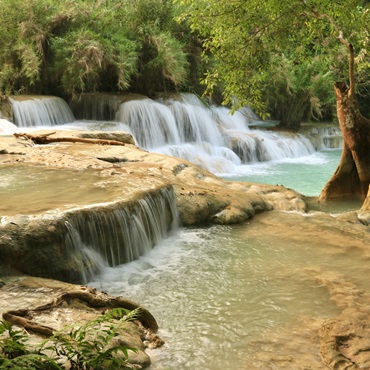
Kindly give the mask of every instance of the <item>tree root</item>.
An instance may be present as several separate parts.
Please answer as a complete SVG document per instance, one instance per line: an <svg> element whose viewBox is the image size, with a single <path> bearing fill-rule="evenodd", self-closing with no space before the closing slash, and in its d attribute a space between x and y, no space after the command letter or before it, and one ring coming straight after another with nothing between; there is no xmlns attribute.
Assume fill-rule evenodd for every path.
<svg viewBox="0 0 370 370"><path fill-rule="evenodd" d="M108 309L115 308L123 308L129 310L140 308L138 320L142 323L143 326L155 333L158 331L158 325L155 319L150 312L133 301L120 297L113 297L97 291L98 290L91 288L83 287L79 290L64 293L57 297L51 302L33 309L24 309L14 310L3 313L3 319L15 325L22 327L28 330L46 337L52 336L56 330L55 329L38 323L28 318L39 312L50 311L57 308L64 302L68 303L73 300L78 300L82 301L91 307L103 312Z"/></svg>

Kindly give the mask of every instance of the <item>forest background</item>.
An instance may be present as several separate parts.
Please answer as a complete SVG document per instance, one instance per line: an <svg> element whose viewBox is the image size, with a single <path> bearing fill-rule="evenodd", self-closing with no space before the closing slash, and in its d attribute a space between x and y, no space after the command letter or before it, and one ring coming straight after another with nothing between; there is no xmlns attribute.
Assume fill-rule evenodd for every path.
<svg viewBox="0 0 370 370"><path fill-rule="evenodd" d="M362 114L370 116L370 23L369 0L341 0L325 2L319 0L259 1L235 0L231 2L216 0L74 0L59 2L52 0L0 0L1 17L0 32L0 90L3 97L16 94L37 94L61 96L68 101L75 99L83 92L134 92L153 97L159 92L185 91L212 97L214 102L236 108L248 104L260 115L280 122L280 126L295 130L306 120L331 121L335 118L335 97L333 86L335 81L348 81L348 49L338 41L336 24L353 45L356 55L356 93Z"/></svg>

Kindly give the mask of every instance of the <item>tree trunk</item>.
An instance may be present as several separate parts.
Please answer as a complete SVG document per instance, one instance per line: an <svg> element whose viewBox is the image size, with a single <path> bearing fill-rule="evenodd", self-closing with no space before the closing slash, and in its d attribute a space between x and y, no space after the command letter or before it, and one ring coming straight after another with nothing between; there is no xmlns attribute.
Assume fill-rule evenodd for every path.
<svg viewBox="0 0 370 370"><path fill-rule="evenodd" d="M370 180L370 120L366 118L360 113L358 105L354 95L350 89L343 83L335 83L335 89L337 104L337 113L343 140L343 152L337 169L320 194L320 200L336 199L347 197L358 198L364 200L368 192Z"/></svg>

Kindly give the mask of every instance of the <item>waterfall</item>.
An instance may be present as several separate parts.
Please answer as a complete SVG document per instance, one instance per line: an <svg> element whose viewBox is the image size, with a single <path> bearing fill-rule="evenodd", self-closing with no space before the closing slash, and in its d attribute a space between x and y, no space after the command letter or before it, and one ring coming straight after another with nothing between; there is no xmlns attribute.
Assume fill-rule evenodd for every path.
<svg viewBox="0 0 370 370"><path fill-rule="evenodd" d="M58 97L34 97L23 100L15 97L10 99L15 122L16 126L21 127L49 126L60 125L67 123L73 122L75 119L71 110L66 102L62 99Z"/></svg>
<svg viewBox="0 0 370 370"><path fill-rule="evenodd" d="M162 188L159 192L147 194L141 199L123 204L97 205L84 208L67 216L66 227L65 246L72 252L78 250L82 258L84 266L90 266L81 278L88 279L104 265L115 266L135 260L149 251L163 239L168 236L169 232L178 228L179 218L172 187L170 188Z"/></svg>
<svg viewBox="0 0 370 370"><path fill-rule="evenodd" d="M299 157L312 154L315 150L309 139L300 134L286 134L269 131L250 129L249 124L259 120L249 108L243 108L232 115L229 108L224 107L206 106L194 94L181 94L179 98L156 101L149 99L137 101L131 101L121 104L116 115L116 121L126 125L135 138L139 146L148 150L188 160L211 172L218 174L236 173L239 166L249 163Z"/></svg>
<svg viewBox="0 0 370 370"><path fill-rule="evenodd" d="M0 117L0 133L3 132L15 132L17 129L17 127L13 124L7 120L5 119L1 119Z"/></svg>
<svg viewBox="0 0 370 370"><path fill-rule="evenodd" d="M195 94L182 93L172 97L153 100L139 95L91 94L84 94L74 107L75 115L86 121L74 121L73 115L67 105L62 99L53 97L25 99L27 100L12 99L13 112L17 125L22 127L29 126L57 125L74 122L64 126L64 129L74 129L110 131L123 130L132 134L137 145L146 150L177 157L190 161L211 172L220 175L230 175L239 173L242 166L259 162L276 161L307 156L318 150L327 148L340 147L341 143L340 131L332 126L303 126L304 134L281 133L274 130L262 130L259 125L261 121L247 106L233 113L228 108L204 104Z"/></svg>
<svg viewBox="0 0 370 370"><path fill-rule="evenodd" d="M164 105L149 99L142 100L134 100L121 104L116 116L116 120L128 125L139 146L146 149L152 149L166 145L171 143L176 144L180 144L181 142L175 119L169 108Z"/></svg>
<svg viewBox="0 0 370 370"><path fill-rule="evenodd" d="M70 276L70 281L78 281L83 283L87 283L92 278L98 274L103 271L107 264L101 255L93 249L85 244L82 239L79 233L75 228L69 221L65 221L65 225L67 229L67 233L65 237L65 244L71 253L73 261L78 267L77 270L80 272L79 276Z"/></svg>
<svg viewBox="0 0 370 370"><path fill-rule="evenodd" d="M321 127L315 127L306 135L310 138L312 138L312 142L314 143L317 150L333 148L340 148L343 144L340 129L339 127L330 125L324 125Z"/></svg>

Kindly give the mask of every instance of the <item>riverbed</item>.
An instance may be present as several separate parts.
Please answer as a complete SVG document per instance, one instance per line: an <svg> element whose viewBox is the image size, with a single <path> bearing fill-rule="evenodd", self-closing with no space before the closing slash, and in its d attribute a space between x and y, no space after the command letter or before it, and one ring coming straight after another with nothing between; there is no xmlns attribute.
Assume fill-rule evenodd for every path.
<svg viewBox="0 0 370 370"><path fill-rule="evenodd" d="M348 284L370 293L370 284L365 277L370 275L365 246L369 238L368 231L354 236L355 228L344 231L330 215L318 213L300 214L293 212L277 212L273 211L255 217L250 222L235 226L215 226L200 228L182 228L143 257L129 264L107 269L90 284L113 295L122 295L140 302L152 312L159 322L160 334L167 343L161 350L152 351L152 370L181 369L223 370L230 369L324 369L319 353L319 326L327 319L341 313L342 308L334 298L336 293L329 286L336 285L345 290ZM331 150L317 153L310 158L252 165L253 170L242 179L269 182L272 177L277 183L296 188L310 196L318 195L321 187L338 163L341 150Z"/></svg>

